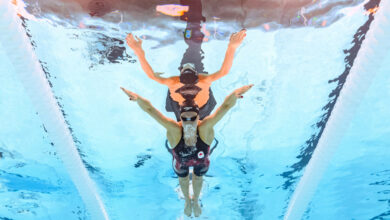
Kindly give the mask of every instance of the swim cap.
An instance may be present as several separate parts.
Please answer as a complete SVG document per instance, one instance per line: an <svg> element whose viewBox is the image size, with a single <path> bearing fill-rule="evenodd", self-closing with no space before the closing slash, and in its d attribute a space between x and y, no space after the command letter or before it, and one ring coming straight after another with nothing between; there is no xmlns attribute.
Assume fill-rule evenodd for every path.
<svg viewBox="0 0 390 220"><path fill-rule="evenodd" d="M195 113L199 114L199 108L196 104L194 105L188 105L180 106L180 114L184 113L185 112L197 112Z"/></svg>

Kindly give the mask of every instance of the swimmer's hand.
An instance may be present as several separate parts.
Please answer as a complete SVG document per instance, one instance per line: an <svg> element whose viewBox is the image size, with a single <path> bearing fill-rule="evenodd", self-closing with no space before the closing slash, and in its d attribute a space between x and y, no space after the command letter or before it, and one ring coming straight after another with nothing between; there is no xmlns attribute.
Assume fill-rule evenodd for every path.
<svg viewBox="0 0 390 220"><path fill-rule="evenodd" d="M129 47L137 54L141 53L143 52L142 45L142 40L137 36L136 35L134 39L134 36L130 33L129 33L126 38L126 41Z"/></svg>
<svg viewBox="0 0 390 220"><path fill-rule="evenodd" d="M130 97L128 98L132 101L136 101L138 99L138 95L135 93L125 89L126 88L120 87L124 93L125 93Z"/></svg>
<svg viewBox="0 0 390 220"><path fill-rule="evenodd" d="M238 48L241 44L246 35L246 29L242 29L241 31L237 33L238 32L236 32L232 34L231 34L229 43L229 47Z"/></svg>
<svg viewBox="0 0 390 220"><path fill-rule="evenodd" d="M247 85L242 87L235 90L234 93L237 98L243 98L243 94L247 92L248 90L252 88L254 84L249 84L251 85Z"/></svg>

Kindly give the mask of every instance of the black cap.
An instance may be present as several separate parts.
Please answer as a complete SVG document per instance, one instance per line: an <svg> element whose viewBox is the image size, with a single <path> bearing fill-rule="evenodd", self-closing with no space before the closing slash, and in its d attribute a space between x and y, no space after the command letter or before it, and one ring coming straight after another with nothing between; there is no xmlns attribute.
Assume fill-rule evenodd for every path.
<svg viewBox="0 0 390 220"><path fill-rule="evenodd" d="M180 114L184 113L185 112L197 112L195 113L199 114L199 107L195 104L196 105L192 105L180 106Z"/></svg>

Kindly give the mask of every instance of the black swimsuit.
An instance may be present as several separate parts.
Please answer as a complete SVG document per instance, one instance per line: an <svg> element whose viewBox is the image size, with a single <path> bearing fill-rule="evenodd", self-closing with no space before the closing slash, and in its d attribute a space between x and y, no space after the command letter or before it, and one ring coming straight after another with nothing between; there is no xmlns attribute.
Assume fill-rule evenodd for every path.
<svg viewBox="0 0 390 220"><path fill-rule="evenodd" d="M197 139L196 146L186 146L184 140L183 135L179 142L173 150L171 151L173 156L173 161L172 165L175 172L179 177L186 177L189 173L189 167L192 166L194 167L194 172L197 176L201 176L205 174L208 170L210 162L209 159L210 150L210 146L205 143L200 137L197 130Z"/></svg>

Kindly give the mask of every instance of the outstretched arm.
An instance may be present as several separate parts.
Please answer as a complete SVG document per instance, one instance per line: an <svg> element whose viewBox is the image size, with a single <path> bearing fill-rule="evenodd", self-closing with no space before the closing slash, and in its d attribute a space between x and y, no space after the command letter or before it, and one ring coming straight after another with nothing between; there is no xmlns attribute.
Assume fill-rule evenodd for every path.
<svg viewBox="0 0 390 220"><path fill-rule="evenodd" d="M211 115L207 117L203 120L202 124L210 128L214 127L217 122L221 120L224 115L234 106L238 98L242 98L244 97L242 95L246 92L251 88L252 88L253 84L251 84L242 87L235 90L229 95L226 97L222 105Z"/></svg>
<svg viewBox="0 0 390 220"><path fill-rule="evenodd" d="M212 82L228 74L232 66L235 52L238 47L239 47L246 35L246 29L242 29L239 33L234 33L231 35L227 50L225 56L223 63L219 71L216 72L212 74L206 76L206 79L208 82Z"/></svg>
<svg viewBox="0 0 390 220"><path fill-rule="evenodd" d="M160 112L155 108L152 105L148 100L142 97L135 93L125 89L121 87L122 91L124 91L129 97L131 101L136 101L139 106L147 113L151 116L159 123L168 130L169 130L178 126L177 122L171 119L166 117Z"/></svg>
<svg viewBox="0 0 390 220"><path fill-rule="evenodd" d="M139 61L143 70L149 78L158 82L159 83L163 84L168 85L172 83L173 77L169 78L166 78L160 77L160 74L155 74L155 73L150 65L146 59L144 50L142 48L142 41L138 36L134 36L137 38L135 39L131 33L127 35L126 40L128 45L134 52L138 58Z"/></svg>

